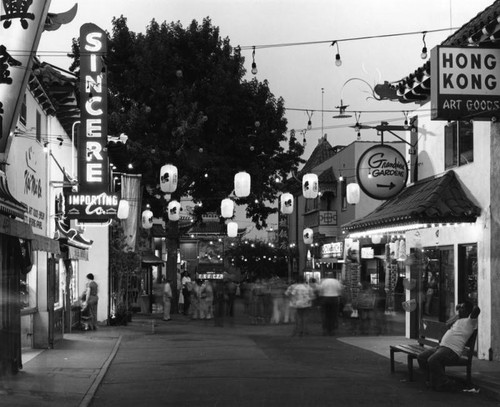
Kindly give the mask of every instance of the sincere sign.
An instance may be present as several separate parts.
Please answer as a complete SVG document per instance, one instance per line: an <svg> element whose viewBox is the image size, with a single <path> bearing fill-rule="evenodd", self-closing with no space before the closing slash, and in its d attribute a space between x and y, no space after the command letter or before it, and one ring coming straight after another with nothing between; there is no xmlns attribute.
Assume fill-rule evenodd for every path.
<svg viewBox="0 0 500 407"><path fill-rule="evenodd" d="M431 120L452 120L479 119L488 120L497 115L500 108L500 49L494 49L470 47L466 48L450 47L437 46L431 52Z"/></svg>
<svg viewBox="0 0 500 407"><path fill-rule="evenodd" d="M94 24L88 23L81 26L80 33L80 91L81 123L78 140L79 172L79 190L77 194L69 194L67 201L67 218L72 219L77 219L89 222L104 222L116 216L118 205L117 195L109 193L110 178L107 151L107 84L104 60L107 50L107 40L106 33Z"/></svg>
<svg viewBox="0 0 500 407"><path fill-rule="evenodd" d="M408 169L406 161L400 152L391 146L383 145L378 145L370 148L363 153L358 162L356 170L358 183L363 192L374 199L385 200L397 195L406 185L408 174Z"/></svg>

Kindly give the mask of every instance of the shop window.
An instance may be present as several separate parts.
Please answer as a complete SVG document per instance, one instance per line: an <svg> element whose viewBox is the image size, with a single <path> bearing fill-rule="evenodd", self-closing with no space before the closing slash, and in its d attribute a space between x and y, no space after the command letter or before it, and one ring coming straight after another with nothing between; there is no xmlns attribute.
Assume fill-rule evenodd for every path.
<svg viewBox="0 0 500 407"><path fill-rule="evenodd" d="M318 196L317 198L311 199L306 199L305 206L305 213L315 211L319 209L319 201L320 197Z"/></svg>
<svg viewBox="0 0 500 407"><path fill-rule="evenodd" d="M340 190L341 204L341 208L343 211L347 210L348 205L347 200L347 194L346 192L347 182L340 182Z"/></svg>
<svg viewBox="0 0 500 407"><path fill-rule="evenodd" d="M473 162L473 124L468 121L457 121L448 123L445 127L445 169L451 168L464 165Z"/></svg>
<svg viewBox="0 0 500 407"><path fill-rule="evenodd" d="M39 111L36 111L36 140L40 142L41 142L41 115Z"/></svg>
<svg viewBox="0 0 500 407"><path fill-rule="evenodd" d="M425 256L424 266L422 271L421 288L424 294L422 311L425 319L435 319L442 322L446 322L450 318L455 315L455 291L454 250L452 246L442 246L444 247L428 248L424 250Z"/></svg>
<svg viewBox="0 0 500 407"><path fill-rule="evenodd" d="M478 273L477 250L477 244L469 244L465 245L458 245L458 302L470 301L477 306L478 302Z"/></svg>
<svg viewBox="0 0 500 407"><path fill-rule="evenodd" d="M19 119L20 123L24 126L26 126L27 120L27 112L26 97L26 93L23 97L23 100L20 112L20 116Z"/></svg>

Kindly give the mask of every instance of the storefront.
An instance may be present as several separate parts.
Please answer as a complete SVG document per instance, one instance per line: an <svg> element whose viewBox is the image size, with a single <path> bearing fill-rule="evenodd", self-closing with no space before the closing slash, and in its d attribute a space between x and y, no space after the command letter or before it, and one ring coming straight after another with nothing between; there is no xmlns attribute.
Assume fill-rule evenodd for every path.
<svg viewBox="0 0 500 407"><path fill-rule="evenodd" d="M363 279L373 285L381 285L383 280L387 297L386 308L389 312L402 310L406 311L406 328L408 336L416 337L421 318L432 319L444 322L454 314L456 304L467 299L477 303L478 295L478 242L481 238L477 230L476 220L481 211L467 196L453 171L449 171L442 176L422 181L406 188L394 198L388 200L367 216L342 226L349 237L346 244L349 248L349 265L346 269L351 280Z"/></svg>

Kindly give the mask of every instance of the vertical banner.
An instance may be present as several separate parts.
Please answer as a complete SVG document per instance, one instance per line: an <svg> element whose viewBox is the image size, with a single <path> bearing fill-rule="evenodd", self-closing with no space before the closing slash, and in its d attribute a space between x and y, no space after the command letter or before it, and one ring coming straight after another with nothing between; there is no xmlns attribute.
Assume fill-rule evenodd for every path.
<svg viewBox="0 0 500 407"><path fill-rule="evenodd" d="M7 154L9 135L14 130L17 122L31 68L33 57L36 53L47 16L50 0L27 0L23 1L15 0L2 0L0 7L0 140L0 154Z"/></svg>
<svg viewBox="0 0 500 407"><path fill-rule="evenodd" d="M122 225L126 241L126 246L125 251L135 251L138 226L138 221L141 204L141 175L123 174L121 178L121 183L122 187L121 192L121 199L127 200L129 203L129 215L126 219L122 220Z"/></svg>

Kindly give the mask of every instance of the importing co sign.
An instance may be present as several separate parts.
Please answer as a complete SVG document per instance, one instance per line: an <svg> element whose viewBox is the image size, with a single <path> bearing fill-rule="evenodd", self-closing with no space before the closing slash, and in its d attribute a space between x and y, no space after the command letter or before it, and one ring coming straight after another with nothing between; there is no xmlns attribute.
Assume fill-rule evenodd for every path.
<svg viewBox="0 0 500 407"><path fill-rule="evenodd" d="M464 48L438 46L431 51L431 119L436 120L490 120L497 115L500 108L500 49L490 49L470 47Z"/></svg>

